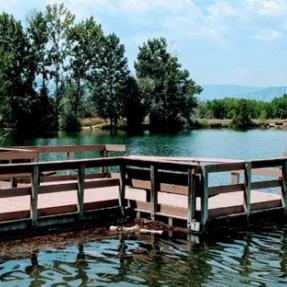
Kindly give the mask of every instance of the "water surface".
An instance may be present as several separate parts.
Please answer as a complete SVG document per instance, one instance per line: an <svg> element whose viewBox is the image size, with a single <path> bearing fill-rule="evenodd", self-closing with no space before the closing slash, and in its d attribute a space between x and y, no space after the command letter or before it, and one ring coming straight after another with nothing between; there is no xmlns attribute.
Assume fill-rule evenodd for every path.
<svg viewBox="0 0 287 287"><path fill-rule="evenodd" d="M68 243L60 247L55 246L35 248L27 254L24 246L22 252L8 256L8 252L2 251L0 258L0 286L262 286L287 286L287 225L279 226L270 224L260 227L260 231L246 231L217 239L211 239L197 244L185 239L147 236L143 237L127 236L118 236L110 238L96 239L80 239L75 243ZM85 132L73 134L60 134L55 137L31 139L23 139L10 136L6 140L5 145L41 145L109 143L128 144L130 154L177 156L187 156L216 157L250 159L282 156L282 152L287 152L287 132L280 130L251 130L244 132L221 129L223 130L199 130L173 135L153 135L145 134L138 136L130 137L122 133L112 136L107 133L93 133Z"/></svg>

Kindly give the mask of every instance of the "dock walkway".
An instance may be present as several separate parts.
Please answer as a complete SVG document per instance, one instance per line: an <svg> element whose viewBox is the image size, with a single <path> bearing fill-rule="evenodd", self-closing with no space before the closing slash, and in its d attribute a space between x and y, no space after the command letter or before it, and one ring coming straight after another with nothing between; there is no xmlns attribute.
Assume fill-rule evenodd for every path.
<svg viewBox="0 0 287 287"><path fill-rule="evenodd" d="M117 210L117 219L125 215L125 210L130 209L136 212L138 216L142 214L147 214L153 219L165 217L171 225L174 218L186 221L188 228L193 230L195 221L199 223L201 232L214 219L238 216L246 217L247 221L257 212L268 212L274 210L282 210L282 214L286 213L287 191L287 157L271 159L249 161L221 159L151 157L137 156L127 156L126 146L114 145L94 146L44 147L21 147L0 150L0 215L0 232L9 230L35 228L39 226L64 223L66 218L72 215L72 221L85 220L91 214L105 210ZM56 162L37 162L40 153L61 152L67 153L67 160ZM213 173L224 173L229 175L232 183L213 186L208 177ZM98 158L75 160L71 158L71 153L87 151L100 153ZM20 160L30 160L30 163L15 163ZM123 155L111 157L111 153L120 153ZM260 181L254 175L260 175ZM275 192L268 192L271 187Z"/></svg>

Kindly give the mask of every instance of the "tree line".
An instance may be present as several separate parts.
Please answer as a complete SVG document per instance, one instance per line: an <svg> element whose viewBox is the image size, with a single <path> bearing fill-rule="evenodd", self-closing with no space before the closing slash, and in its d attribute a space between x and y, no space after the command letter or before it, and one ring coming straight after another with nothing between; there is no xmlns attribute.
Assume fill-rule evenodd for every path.
<svg viewBox="0 0 287 287"><path fill-rule="evenodd" d="M275 97L272 101L268 102L256 100L242 99L229 98L209 100L204 102L200 102L198 107L197 112L199 118L212 119L232 119L235 127L249 127L253 125L251 119L257 119L261 120L272 119L287 119L287 95L285 94L281 97Z"/></svg>
<svg viewBox="0 0 287 287"><path fill-rule="evenodd" d="M28 16L24 24L17 20L13 16L6 13L0 14L0 126L27 132L31 131L36 132L51 131L60 129L71 131L80 129L80 117L95 115L109 120L112 127L116 127L119 119L125 119L130 130L136 130L140 128L144 119L147 115L150 120L150 128L155 131L171 131L191 125L193 115L198 103L195 95L200 93L202 89L191 79L188 71L182 68L176 56L168 52L167 42L164 38L150 39L141 46L135 63L135 76L131 73L125 53L125 48L116 34L105 35L101 26L92 16L78 22L74 15L62 4L47 5L44 11L33 10Z"/></svg>

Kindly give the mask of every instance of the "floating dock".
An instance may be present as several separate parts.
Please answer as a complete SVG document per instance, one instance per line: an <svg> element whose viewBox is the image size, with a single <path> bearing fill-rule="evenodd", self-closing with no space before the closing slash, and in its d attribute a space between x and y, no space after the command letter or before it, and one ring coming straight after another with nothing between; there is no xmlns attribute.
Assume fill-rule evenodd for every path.
<svg viewBox="0 0 287 287"><path fill-rule="evenodd" d="M208 230L208 226L219 219L241 218L242 222L251 222L254 214L268 214L274 211L282 212L282 218L287 213L287 157L248 161L223 159L134 156L128 156L126 145L88 145L82 146L21 147L0 148L0 233L15 230L36 230L44 227L93 221L103 225L110 220L117 220L125 217L127 213L134 214L138 217L147 216L154 220L164 220L171 225L176 221L185 222L186 228L192 231L201 232ZM60 161L44 162L39 160L52 152L64 159ZM73 160L74 153L93 152L93 158ZM216 176L217 180L212 179Z"/></svg>

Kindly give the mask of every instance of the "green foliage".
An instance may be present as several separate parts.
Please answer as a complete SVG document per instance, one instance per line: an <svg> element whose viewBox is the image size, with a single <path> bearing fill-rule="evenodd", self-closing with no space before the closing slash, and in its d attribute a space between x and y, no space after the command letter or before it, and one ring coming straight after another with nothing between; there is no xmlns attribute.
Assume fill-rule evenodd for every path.
<svg viewBox="0 0 287 287"><path fill-rule="evenodd" d="M233 108L232 113L232 121L231 125L233 128L244 129L254 126L253 125L251 117L252 115L252 110L247 100L246 100L243 99L239 100L237 105Z"/></svg>
<svg viewBox="0 0 287 287"><path fill-rule="evenodd" d="M129 76L123 86L121 93L123 97L123 116L126 117L127 121L127 127L129 132L133 133L141 131L141 127L143 120L144 117L146 113L146 108L142 98L142 95L136 80L133 76Z"/></svg>
<svg viewBox="0 0 287 287"><path fill-rule="evenodd" d="M78 106L79 108L78 97L78 87L72 82L70 82L66 81L64 88L63 95L60 103L59 124L60 129L66 131L71 131L69 132L81 130L80 129L81 126L80 121L79 113Z"/></svg>
<svg viewBox="0 0 287 287"><path fill-rule="evenodd" d="M151 127L154 131L173 131L178 129L182 126L184 122L191 123L191 116L197 104L196 98L193 95L200 93L202 89L193 82L189 77L189 71L182 70L177 58L169 53L167 49L167 44L165 38L156 39L148 40L140 49L135 66L137 77L139 81L139 85L149 112Z"/></svg>
<svg viewBox="0 0 287 287"><path fill-rule="evenodd" d="M95 79L93 100L96 106L97 115L104 118L109 118L112 127L116 127L118 121L123 114L124 107L123 90L129 76L129 73L127 59L124 55L125 51L124 45L120 43L120 39L114 34L111 34L103 38L101 51L98 58L100 70L94 72L94 79Z"/></svg>

